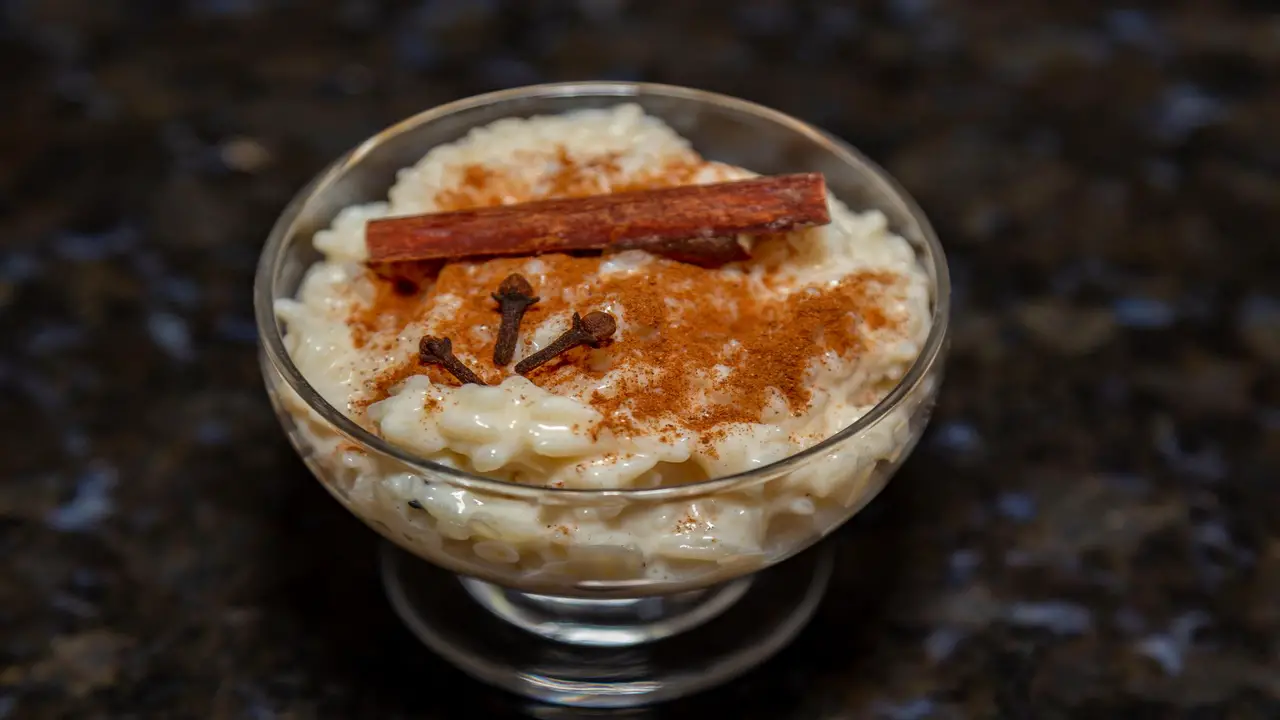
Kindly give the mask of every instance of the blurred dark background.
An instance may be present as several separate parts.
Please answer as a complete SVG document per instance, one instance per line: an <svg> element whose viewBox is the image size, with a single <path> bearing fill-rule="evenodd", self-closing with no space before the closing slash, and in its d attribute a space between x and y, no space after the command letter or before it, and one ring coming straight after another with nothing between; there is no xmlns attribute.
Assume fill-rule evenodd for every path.
<svg viewBox="0 0 1280 720"><path fill-rule="evenodd" d="M671 718L1280 718L1280 239L1280 6L1273 2L1105 2L542 0L139 0L0 0L0 718L486 718L517 712L507 698L471 682L411 640L386 607L373 569L374 536L327 497L286 445L261 389L250 304L251 272L270 223L291 195L328 161L383 126L433 105L486 90L550 80L614 78L663 81L730 93L789 111L854 143L896 175L931 215L949 252L955 283L954 346L947 383L930 434L889 490L840 534L847 558L821 616L793 647L741 682L658 713Z"/></svg>

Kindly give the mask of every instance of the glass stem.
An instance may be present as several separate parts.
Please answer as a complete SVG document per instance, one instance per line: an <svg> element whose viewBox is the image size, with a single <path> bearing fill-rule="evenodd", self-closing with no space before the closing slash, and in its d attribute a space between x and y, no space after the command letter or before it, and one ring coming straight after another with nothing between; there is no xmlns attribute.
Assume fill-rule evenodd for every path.
<svg viewBox="0 0 1280 720"><path fill-rule="evenodd" d="M729 608L746 592L752 581L750 576L709 588L670 595L628 599L586 599L534 594L508 590L486 582L470 578L460 578L463 588L485 609L513 625L545 638L572 645L596 647L628 647L654 641L687 631L711 620Z"/></svg>

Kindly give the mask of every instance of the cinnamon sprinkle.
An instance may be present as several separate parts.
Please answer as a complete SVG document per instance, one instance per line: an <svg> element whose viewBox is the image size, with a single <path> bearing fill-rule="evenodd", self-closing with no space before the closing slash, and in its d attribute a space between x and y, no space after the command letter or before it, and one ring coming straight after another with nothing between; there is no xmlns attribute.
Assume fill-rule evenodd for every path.
<svg viewBox="0 0 1280 720"><path fill-rule="evenodd" d="M395 331L404 326L415 316L422 306L427 290L443 264L440 260L402 263L369 265L365 276L371 287L373 296L370 302L362 305L349 315L346 323L351 328L354 346L362 349L372 337L387 331Z"/></svg>
<svg viewBox="0 0 1280 720"><path fill-rule="evenodd" d="M699 171L709 164L690 152L689 157L674 157L655 170L627 174L617 163L617 155L609 154L576 160L564 145L558 145L549 153L517 152L511 162L516 165L553 164L553 169L535 186L515 173L503 173L492 167L480 164L465 165L458 170L459 186L439 191L434 198L436 213L517 203L533 200L583 197L607 192L625 192L686 185L691 183Z"/></svg>
<svg viewBox="0 0 1280 720"><path fill-rule="evenodd" d="M865 348L866 330L893 327L878 301L878 286L895 284L893 273L862 273L833 287L799 291L782 300L743 277L656 258L639 272L597 276L602 258L549 255L540 257L542 272L529 274L544 298L526 315L526 327L535 327L551 317L566 317L579 307L620 307L624 329L608 348L597 350L584 347L569 351L561 361L531 372L528 379L556 394L580 394L611 370L621 370L614 393L592 392L583 399L606 417L601 428L619 434L686 429L710 437L726 424L760 422L767 408L779 398L791 414L805 413L812 398L805 373L812 359L828 351L847 358ZM471 357L486 357L492 353L496 327L477 333L477 328L493 324L493 310L478 299L510 272L527 272L524 258L450 264L443 269L422 307L428 311L434 297L444 294L478 298L444 317L433 317L432 332L452 335ZM392 386L419 370L406 363L379 378L374 399L384 398ZM732 368L726 378L714 379L718 364Z"/></svg>
<svg viewBox="0 0 1280 720"><path fill-rule="evenodd" d="M542 299L525 314L526 335L552 317L566 321L574 310L619 310L619 332L607 349L577 348L530 374L529 380L555 394L578 396L605 417L593 433L672 435L683 428L697 433L705 444L723 435L729 424L761 422L770 406L797 415L806 412L812 399L806 371L814 359L828 352L847 359L866 349L868 329L894 329L901 320L885 315L878 288L899 282L893 273L860 273L834 286L799 291L785 297L770 282L750 281L747 276L656 258L636 272L598 274L607 257L548 254L531 263L528 258L511 257L440 264L398 263L393 276L370 269L367 275L375 289L372 299L347 320L361 346L376 337L392 344L400 331L453 337L455 350L473 359L492 357L498 323L488 293L509 274L519 272L530 278ZM536 188L524 179L484 166L461 167L459 185L434 197L439 211L628 189L641 189L688 184L707 163L679 158L653 173L622 173L611 156L576 162L563 147L553 155L556 166ZM369 386L366 404L385 398L393 386L412 375L426 373L434 382L453 383L439 367L420 368L413 358L388 368ZM590 390L612 369L618 382L609 394ZM462 298L455 311L431 313L441 296ZM482 369L486 383L499 383L510 370ZM731 369L726 377L718 377L718 365Z"/></svg>

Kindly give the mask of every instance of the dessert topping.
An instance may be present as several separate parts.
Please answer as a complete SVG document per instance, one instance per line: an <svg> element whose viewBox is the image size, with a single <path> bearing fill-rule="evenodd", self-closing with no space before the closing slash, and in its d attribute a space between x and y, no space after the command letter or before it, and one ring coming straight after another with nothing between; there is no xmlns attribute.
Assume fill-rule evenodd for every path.
<svg viewBox="0 0 1280 720"><path fill-rule="evenodd" d="M689 185L528 202L418 215L375 219L366 224L366 244L370 262L394 262L486 256L521 255L615 248L649 250L693 265L714 266L750 257L737 236L781 232L830 223L825 183L821 173L804 173L700 185Z"/></svg>
<svg viewBox="0 0 1280 720"><path fill-rule="evenodd" d="M581 345L599 347L612 337L617 327L615 318L606 312L594 311L583 317L575 312L572 317L572 326L547 346L523 359L516 366L516 372L525 375L565 352Z"/></svg>
<svg viewBox="0 0 1280 720"><path fill-rule="evenodd" d="M500 285L497 293L491 295L498 303L501 316L501 322L493 354L494 365L505 366L511 362L518 337L519 327L526 310L540 299L533 295L532 285L521 275L514 273L507 276Z"/></svg>
<svg viewBox="0 0 1280 720"><path fill-rule="evenodd" d="M424 336L419 345L419 360L421 364L436 364L441 366L450 373L460 382L464 384L471 383L481 385L486 384L469 368L453 354L451 339Z"/></svg>

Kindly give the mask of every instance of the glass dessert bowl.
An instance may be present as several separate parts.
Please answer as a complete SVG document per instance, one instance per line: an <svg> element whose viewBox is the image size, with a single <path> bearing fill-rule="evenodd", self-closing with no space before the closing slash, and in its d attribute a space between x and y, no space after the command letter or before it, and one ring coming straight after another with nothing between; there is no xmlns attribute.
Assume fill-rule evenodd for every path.
<svg viewBox="0 0 1280 720"><path fill-rule="evenodd" d="M947 337L949 283L943 251L922 213L883 171L831 136L776 111L728 97L672 86L604 82L544 85L492 93L428 110L373 137L319 174L284 211L265 245L254 288L265 385L289 438L314 474L336 499L386 538L382 572L394 609L425 643L475 677L540 701L618 708L670 699L726 680L769 657L804 627L825 589L831 558L818 542L872 500L910 453L928 420L940 384ZM740 182L757 172L810 184L820 172L822 211L831 221L818 228L774 222L766 233L727 248L750 247L749 257L705 262L643 245L592 252L514 253L514 257L385 260L416 241L396 218L536 200L720 183L728 197L653 195L652 207L671 209L761 208ZM530 370L523 366L567 332L579 309L586 325L607 316L607 333ZM503 362L487 360L509 319L504 297L522 307L524 324ZM547 218L528 214L506 219L509 233ZM373 245L374 226L394 236L381 250Z"/></svg>

